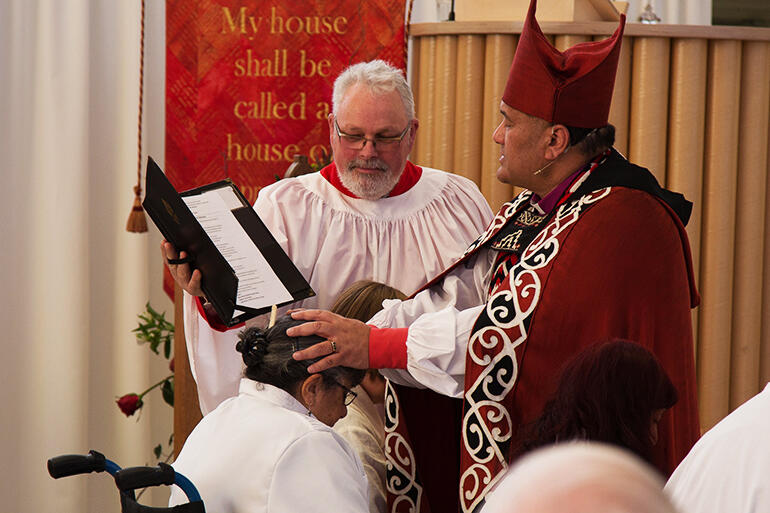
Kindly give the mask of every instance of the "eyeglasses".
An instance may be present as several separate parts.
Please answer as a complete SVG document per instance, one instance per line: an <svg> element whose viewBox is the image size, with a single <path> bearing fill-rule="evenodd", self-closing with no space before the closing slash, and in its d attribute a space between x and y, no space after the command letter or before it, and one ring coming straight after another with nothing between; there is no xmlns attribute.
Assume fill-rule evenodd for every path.
<svg viewBox="0 0 770 513"><path fill-rule="evenodd" d="M336 116L333 123L338 137L343 147L350 150L362 150L365 146L367 142L371 142L375 149L386 150L392 149L400 143L406 135L413 124L410 121L400 135L392 137L376 136L372 138L368 138L361 135L348 134L341 131L338 125Z"/></svg>
<svg viewBox="0 0 770 513"><path fill-rule="evenodd" d="M344 402L345 406L349 406L357 397L357 393L347 387L343 385L338 381L334 379L334 383L345 391Z"/></svg>

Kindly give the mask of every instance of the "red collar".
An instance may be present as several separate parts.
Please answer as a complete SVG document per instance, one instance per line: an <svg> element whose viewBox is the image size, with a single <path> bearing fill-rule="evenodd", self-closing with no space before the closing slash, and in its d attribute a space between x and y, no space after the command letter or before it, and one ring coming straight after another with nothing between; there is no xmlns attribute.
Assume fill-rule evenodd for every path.
<svg viewBox="0 0 770 513"><path fill-rule="evenodd" d="M403 172L397 184L389 194L388 197L393 197L401 194L412 188L420 179L422 172L422 168L413 164L409 161L407 161ZM338 171L334 162L320 170L320 174L334 187L344 194L350 197L356 198L358 197L348 190L341 182L338 175Z"/></svg>

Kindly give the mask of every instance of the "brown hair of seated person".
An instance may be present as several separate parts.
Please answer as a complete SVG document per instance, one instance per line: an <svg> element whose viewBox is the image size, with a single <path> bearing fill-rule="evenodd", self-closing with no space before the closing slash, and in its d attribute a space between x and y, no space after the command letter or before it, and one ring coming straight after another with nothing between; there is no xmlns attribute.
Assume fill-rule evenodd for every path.
<svg viewBox="0 0 770 513"><path fill-rule="evenodd" d="M546 405L540 417L523 430L520 454L545 445L577 439L603 442L626 448L652 464L652 450L657 441L657 424L663 412L678 401L677 391L665 371L652 353L638 344L623 340L613 340L592 346L580 353L566 365L561 375L556 393Z"/></svg>
<svg viewBox="0 0 770 513"><path fill-rule="evenodd" d="M338 296L331 308L331 312L350 318L366 322L382 309L382 302L387 299L398 299L403 300L407 298L405 294L397 289L382 283L370 280L360 280L353 283ZM374 403L380 403L384 401L385 380L376 369L368 369L361 385Z"/></svg>
<svg viewBox="0 0 770 513"><path fill-rule="evenodd" d="M330 309L334 313L350 318L366 322L382 309L382 302L387 299L397 299L404 300L407 296L397 289L382 283L370 280L359 280L352 284L339 295Z"/></svg>

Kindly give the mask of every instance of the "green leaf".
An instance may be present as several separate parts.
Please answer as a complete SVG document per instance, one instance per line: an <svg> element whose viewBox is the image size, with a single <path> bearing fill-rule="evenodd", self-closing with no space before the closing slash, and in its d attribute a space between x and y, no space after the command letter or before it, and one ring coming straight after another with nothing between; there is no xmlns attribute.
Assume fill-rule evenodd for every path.
<svg viewBox="0 0 770 513"><path fill-rule="evenodd" d="M174 388L173 383L171 379L167 379L162 386L162 394L164 401L168 404L173 407L174 405Z"/></svg>
<svg viewBox="0 0 770 513"><path fill-rule="evenodd" d="M153 309L149 302L145 306L145 311L138 315L139 323L137 327L132 331L140 344L147 343L151 351L156 354L160 354L160 346L163 345L164 355L168 360L171 356L173 345L174 324L165 319L165 312L161 313Z"/></svg>
<svg viewBox="0 0 770 513"><path fill-rule="evenodd" d="M172 432L168 440L168 444L170 447L173 443L174 438L174 434Z"/></svg>
<svg viewBox="0 0 770 513"><path fill-rule="evenodd" d="M162 451L162 446L163 445L159 444L158 445L154 447L153 452L155 456L156 459L159 459L161 455Z"/></svg>

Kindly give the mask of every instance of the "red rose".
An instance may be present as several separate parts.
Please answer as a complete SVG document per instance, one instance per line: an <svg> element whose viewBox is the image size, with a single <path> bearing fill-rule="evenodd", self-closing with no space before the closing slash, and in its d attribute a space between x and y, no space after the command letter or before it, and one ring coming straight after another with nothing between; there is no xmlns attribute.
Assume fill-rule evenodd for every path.
<svg viewBox="0 0 770 513"><path fill-rule="evenodd" d="M143 406L143 403L141 399L137 394L131 393L132 394L127 394L119 398L116 402L121 411L127 416L133 415L137 410Z"/></svg>
<svg viewBox="0 0 770 513"><path fill-rule="evenodd" d="M175 361L174 357L172 357L169 363L169 368L171 372L175 372Z"/></svg>

